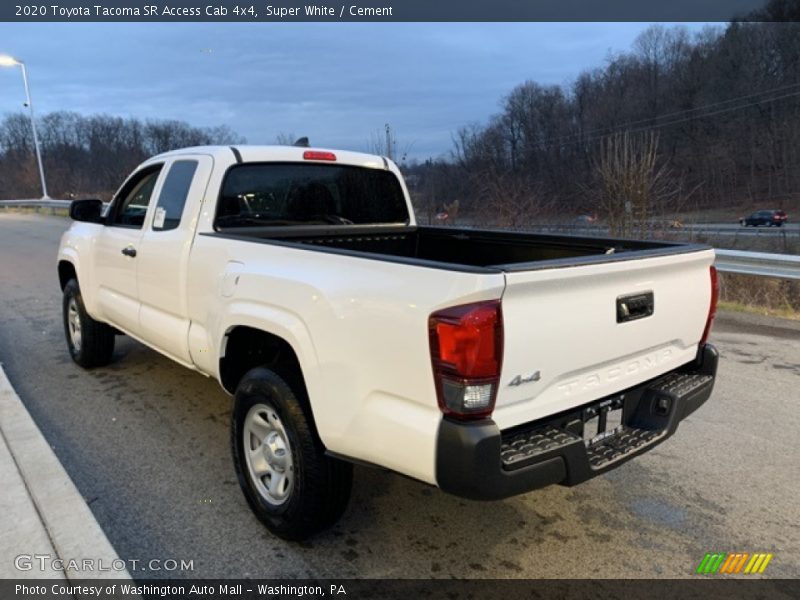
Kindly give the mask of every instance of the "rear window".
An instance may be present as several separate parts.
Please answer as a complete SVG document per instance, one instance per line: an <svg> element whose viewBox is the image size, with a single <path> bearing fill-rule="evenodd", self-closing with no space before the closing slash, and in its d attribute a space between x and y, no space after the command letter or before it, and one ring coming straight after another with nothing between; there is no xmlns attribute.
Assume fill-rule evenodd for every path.
<svg viewBox="0 0 800 600"><path fill-rule="evenodd" d="M408 211L400 183L393 173L383 170L341 165L284 163L260 163L233 166L227 173L218 205L215 225L219 228L260 226L327 225L403 223L408 222Z"/></svg>

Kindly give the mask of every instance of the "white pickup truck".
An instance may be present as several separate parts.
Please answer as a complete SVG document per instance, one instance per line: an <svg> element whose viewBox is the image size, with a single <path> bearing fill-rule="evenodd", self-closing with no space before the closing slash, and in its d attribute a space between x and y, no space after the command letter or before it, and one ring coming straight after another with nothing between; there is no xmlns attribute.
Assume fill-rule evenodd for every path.
<svg viewBox="0 0 800 600"><path fill-rule="evenodd" d="M336 522L348 505L353 462L384 467L469 499L500 499L552 484L574 485L613 468L660 443L712 394L718 355L707 340L715 313L717 288L713 249L697 245L418 226L399 168L383 156L295 147L191 147L155 156L134 170L104 212L100 200L77 200L71 205L72 226L63 236L57 259L65 329L70 356L83 368L101 367L112 360L115 335L127 334L186 367L215 378L234 399L231 440L235 466L244 495L257 516L279 537L304 539Z"/></svg>

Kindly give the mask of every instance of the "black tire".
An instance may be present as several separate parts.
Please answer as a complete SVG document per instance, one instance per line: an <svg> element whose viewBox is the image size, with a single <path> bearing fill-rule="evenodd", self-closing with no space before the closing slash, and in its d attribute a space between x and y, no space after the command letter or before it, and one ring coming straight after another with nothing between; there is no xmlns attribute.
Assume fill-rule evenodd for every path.
<svg viewBox="0 0 800 600"><path fill-rule="evenodd" d="M266 368L258 367L247 372L237 387L232 415L231 444L235 468L242 491L253 512L272 533L281 538L294 541L306 539L335 524L347 508L352 484L352 465L327 456L323 445L314 428L309 406L301 390L294 391L281 376ZM292 474L291 489L279 505L275 499L270 500L266 488L273 475L261 475L259 483L245 456L245 441L246 421L251 410L258 414L262 406L271 407L287 438ZM259 444L256 436L248 429L247 443L262 448L266 444ZM259 488L266 491L266 496Z"/></svg>
<svg viewBox="0 0 800 600"><path fill-rule="evenodd" d="M106 324L95 320L86 312L77 280L71 279L66 285L63 292L62 308L64 329L69 352L75 363L86 369L108 365L111 361L114 349L115 336L113 328ZM71 317L78 319L79 329L78 338L74 335L70 321Z"/></svg>

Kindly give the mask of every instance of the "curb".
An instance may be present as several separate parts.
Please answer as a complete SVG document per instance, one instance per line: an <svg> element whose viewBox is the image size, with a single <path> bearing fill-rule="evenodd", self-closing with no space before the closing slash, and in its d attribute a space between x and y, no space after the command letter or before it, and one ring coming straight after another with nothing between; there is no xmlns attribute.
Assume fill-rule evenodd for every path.
<svg viewBox="0 0 800 600"><path fill-rule="evenodd" d="M111 570L111 564L119 564L120 559L86 503L11 385L0 364L0 437L4 439L58 559L62 559L64 567L63 574L68 579L117 579L132 580L127 570ZM94 560L95 570L81 570L85 560Z"/></svg>

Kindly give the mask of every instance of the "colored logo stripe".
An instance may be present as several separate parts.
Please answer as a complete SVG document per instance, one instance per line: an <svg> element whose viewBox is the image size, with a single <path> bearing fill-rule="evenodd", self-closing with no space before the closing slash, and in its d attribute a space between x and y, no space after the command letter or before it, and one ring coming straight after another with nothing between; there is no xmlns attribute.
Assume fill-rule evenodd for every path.
<svg viewBox="0 0 800 600"><path fill-rule="evenodd" d="M767 565L774 555L768 554L760 553L762 554L754 554L744 571L744 573L749 574L763 573Z"/></svg>
<svg viewBox="0 0 800 600"><path fill-rule="evenodd" d="M774 555L770 553L706 553L703 559L696 569L696 573L701 574L737 574L743 571L744 574L762 574Z"/></svg>
<svg viewBox="0 0 800 600"><path fill-rule="evenodd" d="M707 574L712 573L716 573L726 556L726 553L707 553L697 569L697 573L703 573Z"/></svg>
<svg viewBox="0 0 800 600"><path fill-rule="evenodd" d="M720 573L727 573L731 574L739 572L749 556L749 553L732 553L734 554L729 554L720 571Z"/></svg>

